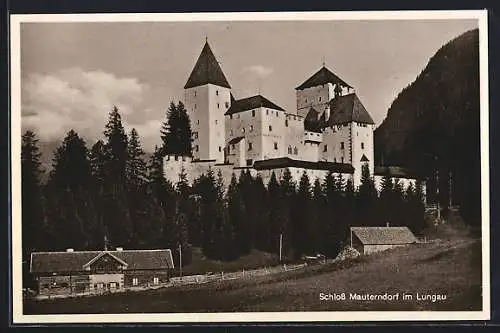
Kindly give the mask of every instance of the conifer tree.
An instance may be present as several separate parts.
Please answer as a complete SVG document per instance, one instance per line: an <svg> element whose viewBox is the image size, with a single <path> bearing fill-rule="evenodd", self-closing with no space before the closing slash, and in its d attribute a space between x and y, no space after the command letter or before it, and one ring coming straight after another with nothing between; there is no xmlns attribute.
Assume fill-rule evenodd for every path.
<svg viewBox="0 0 500 333"><path fill-rule="evenodd" d="M162 149L164 154L182 156L192 156L192 135L190 121L187 111L183 103L179 101L176 106L172 101L166 114L167 118L163 124L161 131L161 136L163 144Z"/></svg>
<svg viewBox="0 0 500 333"><path fill-rule="evenodd" d="M257 217L256 213L257 211L256 207L259 203L254 196L253 179L249 171L241 171L239 179L239 188L244 206L244 214L241 223L241 229L238 237L240 249L240 253L243 255L249 254L253 246L254 241L253 237L254 227L254 222L256 221Z"/></svg>
<svg viewBox="0 0 500 333"><path fill-rule="evenodd" d="M358 223L361 225L377 225L378 223L375 212L376 205L378 197L378 194L376 189L367 164L365 163L362 167L361 185L359 187L357 195L357 201Z"/></svg>
<svg viewBox="0 0 500 333"><path fill-rule="evenodd" d="M293 234L293 229L291 223L294 211L292 208L295 200L296 190L296 184L292 177L290 170L287 168L284 172L280 184L280 190L283 197L283 219L281 222L280 229L283 236L283 249L285 254L285 258L292 259L295 255L293 252L293 247L292 243L294 238Z"/></svg>
<svg viewBox="0 0 500 333"><path fill-rule="evenodd" d="M54 246L61 250L67 248L88 249L95 248L94 239L100 235L99 216L94 204L95 199L89 153L84 142L75 131L70 130L59 147L54 151L53 166L47 185L47 192L50 197L50 218L54 225L54 230L57 237Z"/></svg>
<svg viewBox="0 0 500 333"><path fill-rule="evenodd" d="M244 206L240 191L240 188L238 182L234 173L233 172L227 193L227 205L228 215L223 229L224 247L225 259L229 260L233 260L239 257L240 253L240 247L238 243L243 235L243 230L242 225L245 218L244 215Z"/></svg>
<svg viewBox="0 0 500 333"><path fill-rule="evenodd" d="M323 184L323 191L325 196L326 208L324 212L324 218L322 222L323 226L321 227L323 243L325 245L324 254L330 257L334 257L339 251L341 244L341 238L339 224L339 211L341 208L341 201L340 203L341 196L338 190L338 182L335 176L331 171L325 177Z"/></svg>
<svg viewBox="0 0 500 333"><path fill-rule="evenodd" d="M135 128L132 128L129 135L127 148L128 154L126 166L128 185L135 187L140 187L146 183L147 177L147 168L146 163L144 160L145 153L141 146L140 139L138 134Z"/></svg>
<svg viewBox="0 0 500 333"><path fill-rule="evenodd" d="M379 214L382 223L394 223L394 218L393 209L395 208L394 193L394 184L390 175L384 175L382 181L380 194L379 205Z"/></svg>
<svg viewBox="0 0 500 333"><path fill-rule="evenodd" d="M276 239L276 235L271 232L271 221L269 221L269 199L268 192L260 175L257 175L253 181L253 198L255 213L255 220L253 226L253 231L254 247L262 251L266 251L274 246Z"/></svg>
<svg viewBox="0 0 500 333"><path fill-rule="evenodd" d="M268 195L269 207L268 214L270 239L267 250L272 253L279 253L279 240L280 234L283 238L287 221L287 215L284 197L279 183L278 182L274 171L272 171L270 179L268 183Z"/></svg>
<svg viewBox="0 0 500 333"><path fill-rule="evenodd" d="M42 169L40 159L41 155L38 144L38 139L35 133L31 131L27 131L22 135L21 152L21 171L22 193L22 231L23 261L27 262L31 252L37 250L45 250L50 248L50 240L47 238L50 233L48 225L44 215L43 197L41 181Z"/></svg>
<svg viewBox="0 0 500 333"><path fill-rule="evenodd" d="M310 228L309 220L310 216L311 192L309 178L306 172L304 171L301 177L298 190L295 198L293 208L292 206L293 215L291 219L292 225L292 244L294 251L294 255L296 259L303 255L311 252L313 247L311 237L312 239L312 231Z"/></svg>
<svg viewBox="0 0 500 333"><path fill-rule="evenodd" d="M325 212L326 206L325 199L321 182L318 178L316 178L313 186L311 207L310 216L309 222L310 234L311 253L325 253L325 249L330 246L331 243L327 240L323 239L323 227L325 224L326 216Z"/></svg>

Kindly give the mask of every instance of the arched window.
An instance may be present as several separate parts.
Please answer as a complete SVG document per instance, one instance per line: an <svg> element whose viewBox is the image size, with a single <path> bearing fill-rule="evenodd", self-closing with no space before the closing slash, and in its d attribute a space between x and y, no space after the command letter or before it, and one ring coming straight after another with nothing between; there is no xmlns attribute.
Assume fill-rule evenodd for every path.
<svg viewBox="0 0 500 333"><path fill-rule="evenodd" d="M290 146L288 146L288 154L292 154L292 147Z"/></svg>
<svg viewBox="0 0 500 333"><path fill-rule="evenodd" d="M294 147L294 154L297 155L298 154L298 150L297 147Z"/></svg>

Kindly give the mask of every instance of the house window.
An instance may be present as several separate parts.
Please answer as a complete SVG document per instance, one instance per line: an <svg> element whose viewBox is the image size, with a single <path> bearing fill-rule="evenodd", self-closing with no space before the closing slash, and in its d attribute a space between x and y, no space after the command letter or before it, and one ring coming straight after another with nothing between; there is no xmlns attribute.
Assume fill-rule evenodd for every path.
<svg viewBox="0 0 500 333"><path fill-rule="evenodd" d="M277 150L278 148L278 143L276 142L274 142L274 149Z"/></svg>
<svg viewBox="0 0 500 333"><path fill-rule="evenodd" d="M269 130L271 133L272 129L272 126L270 124L269 126Z"/></svg>
<svg viewBox="0 0 500 333"><path fill-rule="evenodd" d="M361 145L361 149L364 149L364 143L362 141Z"/></svg>
<svg viewBox="0 0 500 333"><path fill-rule="evenodd" d="M199 145L196 145L195 147L195 151L198 152L199 150Z"/></svg>
<svg viewBox="0 0 500 333"><path fill-rule="evenodd" d="M344 149L344 142L341 142L340 145L341 145L341 149Z"/></svg>
<svg viewBox="0 0 500 333"><path fill-rule="evenodd" d="M216 96L218 96L218 90L216 90Z"/></svg>
<svg viewBox="0 0 500 333"><path fill-rule="evenodd" d="M325 143L324 147L323 152L327 152L328 151L328 147Z"/></svg>
<svg viewBox="0 0 500 333"><path fill-rule="evenodd" d="M218 149L220 153L221 151L221 146L218 146Z"/></svg>
<svg viewBox="0 0 500 333"><path fill-rule="evenodd" d="M159 284L159 278L158 277L154 277L153 280L153 284L155 285Z"/></svg>
<svg viewBox="0 0 500 333"><path fill-rule="evenodd" d="M252 117L255 117L255 110L252 110Z"/></svg>
<svg viewBox="0 0 500 333"><path fill-rule="evenodd" d="M253 130L253 125L250 125L250 132L254 131Z"/></svg>
<svg viewBox="0 0 500 333"><path fill-rule="evenodd" d="M115 289L117 286L115 282L111 282L110 285L110 289Z"/></svg>
<svg viewBox="0 0 500 333"><path fill-rule="evenodd" d="M250 141L248 145L248 150L251 151L253 147L252 148L252 144Z"/></svg>
<svg viewBox="0 0 500 333"><path fill-rule="evenodd" d="M288 120L285 120L285 126L288 127Z"/></svg>
<svg viewBox="0 0 500 333"><path fill-rule="evenodd" d="M246 160L247 166L251 166L253 162L253 160L252 159L248 159Z"/></svg>

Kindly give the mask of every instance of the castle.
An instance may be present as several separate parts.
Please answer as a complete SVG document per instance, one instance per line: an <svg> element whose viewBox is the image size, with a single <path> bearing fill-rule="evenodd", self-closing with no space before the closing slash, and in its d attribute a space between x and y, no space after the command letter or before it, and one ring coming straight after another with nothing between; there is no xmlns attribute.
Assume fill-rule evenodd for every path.
<svg viewBox="0 0 500 333"><path fill-rule="evenodd" d="M173 156L166 156L164 160L164 171L167 179L175 183L183 169L190 181L211 168L216 173L221 172L227 184L232 174L248 169L254 175L259 173L266 185L273 171L279 179L287 167L297 182L305 171L312 182L317 178L323 179L328 172L344 175L344 179L351 178L355 187L360 185L362 165L367 165L374 178L376 186L380 187L382 177L387 174L398 179L404 187L416 181L404 169L396 167L378 167L374 165L374 122L353 88L323 65L318 71L296 88L297 109L292 112L287 111L260 94L236 100L231 91L231 87L207 41L184 87L184 103L190 119L193 138L192 158Z"/></svg>

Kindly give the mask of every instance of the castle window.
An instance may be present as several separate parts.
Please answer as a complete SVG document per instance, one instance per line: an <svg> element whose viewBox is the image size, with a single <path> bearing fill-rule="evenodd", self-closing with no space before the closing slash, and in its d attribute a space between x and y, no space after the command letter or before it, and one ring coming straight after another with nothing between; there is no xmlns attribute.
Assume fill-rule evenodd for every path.
<svg viewBox="0 0 500 333"><path fill-rule="evenodd" d="M341 145L341 149L344 149L344 142L341 142L340 145Z"/></svg>
<svg viewBox="0 0 500 333"><path fill-rule="evenodd" d="M279 117L279 113L280 112L276 111L276 117Z"/></svg>
<svg viewBox="0 0 500 333"><path fill-rule="evenodd" d="M243 126L242 130L242 133L245 133L245 128Z"/></svg>
<svg viewBox="0 0 500 333"><path fill-rule="evenodd" d="M274 149L277 150L278 150L278 143L276 142L274 142Z"/></svg>
<svg viewBox="0 0 500 333"><path fill-rule="evenodd" d="M159 278L158 277L154 277L153 280L153 284L157 285L158 283L159 285Z"/></svg>
<svg viewBox="0 0 500 333"><path fill-rule="evenodd" d="M194 95L196 98L196 91L194 91Z"/></svg>
<svg viewBox="0 0 500 333"><path fill-rule="evenodd" d="M270 110L266 109L266 115L269 115L269 111Z"/></svg>
<svg viewBox="0 0 500 333"><path fill-rule="evenodd" d="M197 104L194 104L194 109L198 108L197 107Z"/></svg>
<svg viewBox="0 0 500 333"><path fill-rule="evenodd" d="M270 124L269 126L269 130L271 133L272 129L272 126Z"/></svg>
<svg viewBox="0 0 500 333"><path fill-rule="evenodd" d="M197 120L197 125L199 125L199 120Z"/></svg>
<svg viewBox="0 0 500 333"><path fill-rule="evenodd" d="M133 278L132 280L132 284L133 286L137 286L138 284L138 278Z"/></svg>
<svg viewBox="0 0 500 333"><path fill-rule="evenodd" d="M252 117L255 117L255 110L252 110Z"/></svg>
<svg viewBox="0 0 500 333"><path fill-rule="evenodd" d="M341 162L344 163L344 157L341 157Z"/></svg>
<svg viewBox="0 0 500 333"><path fill-rule="evenodd" d="M328 147L325 143L323 150L323 152L327 152L328 151Z"/></svg>
<svg viewBox="0 0 500 333"><path fill-rule="evenodd" d="M248 150L251 151L253 147L252 148L252 144L250 141L248 145Z"/></svg>
<svg viewBox="0 0 500 333"><path fill-rule="evenodd" d="M218 120L215 120L215 124L218 124Z"/></svg>
<svg viewBox="0 0 500 333"><path fill-rule="evenodd" d="M226 101L225 104L226 109L229 108L229 102Z"/></svg>
<svg viewBox="0 0 500 333"><path fill-rule="evenodd" d="M298 153L298 148L296 147L294 147L294 154L297 155Z"/></svg>
<svg viewBox="0 0 500 333"><path fill-rule="evenodd" d="M319 98L319 102L321 102L322 98L320 96Z"/></svg>
<svg viewBox="0 0 500 333"><path fill-rule="evenodd" d="M222 151L221 146L218 146L219 153L220 152Z"/></svg>
<svg viewBox="0 0 500 333"><path fill-rule="evenodd" d="M253 125L250 125L250 132L254 131L253 130Z"/></svg>
<svg viewBox="0 0 500 333"><path fill-rule="evenodd" d="M230 132L230 136L233 136L233 130L231 128Z"/></svg>
<svg viewBox="0 0 500 333"><path fill-rule="evenodd" d="M364 149L364 143L362 141L361 145L361 149Z"/></svg>
<svg viewBox="0 0 500 333"><path fill-rule="evenodd" d="M233 143L231 146L232 151L233 150L235 149L235 145Z"/></svg>
<svg viewBox="0 0 500 333"><path fill-rule="evenodd" d="M305 103L307 103L307 97L305 100Z"/></svg>
<svg viewBox="0 0 500 333"><path fill-rule="evenodd" d="M218 90L216 90L216 96L220 95L218 94Z"/></svg>
<svg viewBox="0 0 500 333"><path fill-rule="evenodd" d="M219 102L218 104L217 102L217 108L221 107L220 106Z"/></svg>
<svg viewBox="0 0 500 333"><path fill-rule="evenodd" d="M196 145L195 147L195 151L198 152L199 150L199 145Z"/></svg>
<svg viewBox="0 0 500 333"><path fill-rule="evenodd" d="M233 119L233 115L231 113L230 115L230 119Z"/></svg>
<svg viewBox="0 0 500 333"><path fill-rule="evenodd" d="M193 132L193 137L194 139L198 139L198 132Z"/></svg>
<svg viewBox="0 0 500 333"><path fill-rule="evenodd" d="M246 164L247 162L247 166L251 166L253 162L253 160L251 159L247 159Z"/></svg>
<svg viewBox="0 0 500 333"><path fill-rule="evenodd" d="M292 154L292 147L290 146L288 146L288 154Z"/></svg>
<svg viewBox="0 0 500 333"><path fill-rule="evenodd" d="M285 126L288 127L288 120L285 120Z"/></svg>

